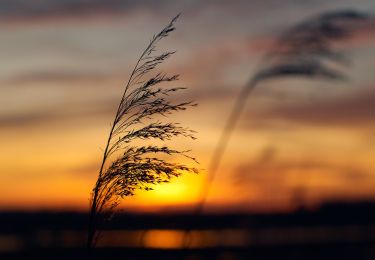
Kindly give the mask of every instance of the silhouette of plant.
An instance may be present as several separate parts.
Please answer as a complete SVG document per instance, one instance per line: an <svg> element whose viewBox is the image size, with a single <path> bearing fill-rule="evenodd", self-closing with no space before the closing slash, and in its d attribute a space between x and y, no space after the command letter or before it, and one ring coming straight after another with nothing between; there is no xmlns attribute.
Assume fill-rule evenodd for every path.
<svg viewBox="0 0 375 260"><path fill-rule="evenodd" d="M97 239L98 225L113 214L115 209L123 198L134 195L137 190L153 190L152 185L169 182L171 178L180 176L184 172L198 173L197 169L178 163L167 161L168 156L178 155L183 156L196 162L195 158L188 155L188 151L182 151L173 149L168 146L148 145L141 145L139 141L148 141L152 139L167 141L179 136L195 139L193 131L176 123L164 122L156 119L157 116L167 116L174 112L184 110L191 106L196 106L191 102L173 103L167 99L169 95L183 89L178 87L170 88L159 87L161 83L178 81L178 75L169 76L161 73L151 76L150 75L157 67L171 56L174 52L168 51L156 55L156 45L162 39L168 36L170 32L175 30L174 23L178 19L178 15L162 30L154 36L138 60L126 85L112 125L104 152L98 178L94 187L91 197L88 235L87 244L89 254Z"/></svg>
<svg viewBox="0 0 375 260"><path fill-rule="evenodd" d="M206 181L203 187L195 209L195 214L200 214L204 206L224 153L237 122L243 110L249 96L256 86L265 81L283 77L319 78L327 80L345 80L346 76L340 69L348 64L344 54L335 50L334 43L350 37L352 32L357 29L361 22L368 20L369 16L361 12L350 10L342 10L321 14L300 24L285 32L276 42L271 51L264 56L260 67L250 79L246 85L242 88L223 130L210 161Z"/></svg>

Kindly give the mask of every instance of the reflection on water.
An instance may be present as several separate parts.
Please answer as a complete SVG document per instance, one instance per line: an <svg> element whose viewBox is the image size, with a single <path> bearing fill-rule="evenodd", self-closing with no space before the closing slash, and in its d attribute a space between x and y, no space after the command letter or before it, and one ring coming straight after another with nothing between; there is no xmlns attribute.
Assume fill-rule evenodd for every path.
<svg viewBox="0 0 375 260"><path fill-rule="evenodd" d="M159 229L154 229L152 230L126 231L107 231L103 232L103 239L100 240L99 247L141 247L159 249L180 249L185 247L184 241L185 237L185 230ZM248 230L225 229L227 230L194 230L189 232L189 248L199 248L222 247L236 247L247 246L248 242L247 240L248 234Z"/></svg>
<svg viewBox="0 0 375 260"><path fill-rule="evenodd" d="M174 249L177 248L181 248L183 245L184 239L184 235L181 231L171 230L149 230L151 231L147 231L144 237L144 244L142 244L146 247L153 248Z"/></svg>
<svg viewBox="0 0 375 260"><path fill-rule="evenodd" d="M228 229L194 230L190 231L189 236L189 248L193 249L222 247L223 248L242 248L252 246L275 245L295 245L321 243L325 244L336 243L352 243L368 241L375 241L375 226L354 226L328 227L330 226L301 227L275 228L264 228L260 230L254 229ZM129 248L172 249L181 249L185 247L184 241L185 230L171 229L152 229L148 230L108 230L102 232L98 247L113 248L118 248L122 247ZM33 234L21 235L0 235L0 252L6 252L19 251L32 248L80 248L85 245L86 231L66 230L40 230Z"/></svg>

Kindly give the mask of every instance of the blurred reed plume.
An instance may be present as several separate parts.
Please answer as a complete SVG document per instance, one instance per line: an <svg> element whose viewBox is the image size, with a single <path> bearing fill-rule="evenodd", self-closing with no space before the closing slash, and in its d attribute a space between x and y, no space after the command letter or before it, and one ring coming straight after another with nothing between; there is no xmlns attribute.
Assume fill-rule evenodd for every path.
<svg viewBox="0 0 375 260"><path fill-rule="evenodd" d="M191 102L173 103L167 99L169 95L183 89L178 87L170 88L160 87L161 83L178 81L178 75L170 75L154 72L157 67L171 56L175 52L169 51L161 53L156 53L156 45L162 39L168 36L170 32L175 30L174 23L178 19L179 14L163 29L153 37L138 60L126 85L109 134L97 180L91 195L89 223L87 246L89 254L97 239L98 225L113 214L121 199L135 194L136 190L152 190L152 185L169 182L171 178L180 176L184 172L198 173L197 169L178 163L170 162L165 159L178 154L196 162L195 158L188 155L188 151L175 150L167 146L159 146L154 144L142 145L140 141L160 140L164 142L180 136L195 139L193 131L176 123L165 123L155 118L162 116L166 117L172 113L184 110L191 106L196 106Z"/></svg>
<svg viewBox="0 0 375 260"><path fill-rule="evenodd" d="M350 10L342 10L322 14L307 20L290 29L280 36L271 51L265 54L258 70L252 76L246 85L242 88L223 130L210 161L206 182L203 187L195 209L195 214L200 214L204 207L206 200L223 156L231 136L249 96L256 86L267 80L271 80L284 77L300 77L309 79L342 80L346 80L345 68L348 64L348 61L343 53L336 50L335 43L350 37L352 33L360 27L363 23L369 19L368 15L361 12Z"/></svg>

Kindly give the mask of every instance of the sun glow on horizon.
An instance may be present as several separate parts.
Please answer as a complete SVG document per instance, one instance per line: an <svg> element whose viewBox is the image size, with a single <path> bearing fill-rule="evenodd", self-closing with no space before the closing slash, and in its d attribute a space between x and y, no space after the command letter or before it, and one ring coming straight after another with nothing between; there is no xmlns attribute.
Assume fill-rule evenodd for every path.
<svg viewBox="0 0 375 260"><path fill-rule="evenodd" d="M112 121L126 81L142 48L170 15L163 12L144 11L128 9L115 15L99 9L87 16L81 16L69 9L49 14L58 19L58 26L46 18L39 20L31 4L22 5L31 15L10 17L14 25L4 22L0 45L0 142L0 210L7 210L88 210L90 193L95 183ZM288 80L266 82L252 93L223 157L207 201L207 208L219 208L224 212L230 207L271 210L288 207L297 195L305 202L323 203L330 200L375 199L375 167L373 159L375 155L374 120L375 80L372 71L375 59L373 28L347 42L351 61L349 81L337 83L320 81ZM198 166L182 156L175 156L172 161L201 169L207 169L225 123L237 96L248 79L256 69L263 54L278 34L290 25L318 10L284 2L286 8L272 10L274 15L264 23L259 17L265 17L263 7L250 16L241 10L251 1L240 1L231 12L224 8L198 10L185 13L172 37L162 43L161 49L178 49L177 53L161 71L181 75L176 87L187 87L173 102L187 99L198 102L198 106L168 118L196 131L197 140L180 138L172 141L171 147L186 150L200 162ZM135 196L126 197L119 208L162 213L164 209L192 208L198 200L208 172L203 170L198 175L186 173L168 183L152 186L152 191L136 191ZM332 8L342 4L321 1L319 9ZM358 1L352 1L353 6L358 6Z"/></svg>

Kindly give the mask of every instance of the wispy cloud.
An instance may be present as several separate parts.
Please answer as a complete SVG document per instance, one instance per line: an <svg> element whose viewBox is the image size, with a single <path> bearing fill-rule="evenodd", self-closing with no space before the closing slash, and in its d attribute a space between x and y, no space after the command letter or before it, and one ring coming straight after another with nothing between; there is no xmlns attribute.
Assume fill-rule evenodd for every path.
<svg viewBox="0 0 375 260"><path fill-rule="evenodd" d="M268 120L273 119L284 120L290 122L302 123L306 125L318 125L330 127L333 126L360 127L361 125L368 124L373 125L375 116L375 87L368 87L358 93L351 91L345 95L331 99L311 100L307 102L300 102L293 104L286 103L285 105L280 104L273 107L270 107L259 113L256 120Z"/></svg>
<svg viewBox="0 0 375 260"><path fill-rule="evenodd" d="M104 82L110 80L114 75L105 74L101 72L88 72L66 71L58 71L56 70L52 71L48 71L44 70L40 71L26 73L22 74L21 73L11 77L5 80L5 85L23 85L25 86L36 83L53 83L59 82L66 83L65 87L70 87L69 82L76 82L74 83L83 82L97 82L99 81Z"/></svg>

